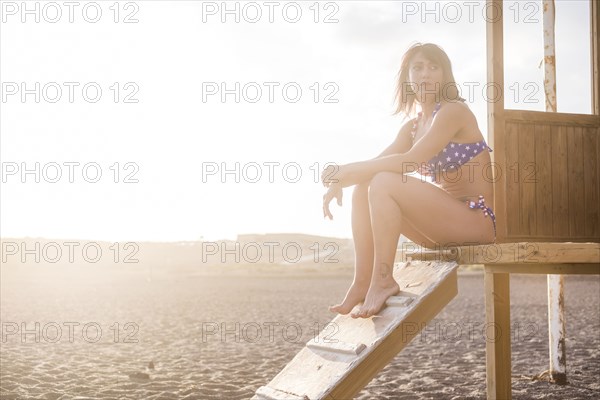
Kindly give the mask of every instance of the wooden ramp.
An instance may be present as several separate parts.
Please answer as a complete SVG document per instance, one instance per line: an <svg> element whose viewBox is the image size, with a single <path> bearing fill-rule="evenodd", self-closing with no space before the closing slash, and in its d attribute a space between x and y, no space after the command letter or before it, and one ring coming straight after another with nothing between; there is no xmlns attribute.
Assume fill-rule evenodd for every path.
<svg viewBox="0 0 600 400"><path fill-rule="evenodd" d="M399 294L388 299L387 306L376 316L366 319L354 319L347 315L339 315L302 349L267 386L260 387L253 398L257 400L279 400L351 399L417 335L433 317L437 315L457 294L457 262L433 261L410 261L397 264L394 270L394 276L401 288Z"/></svg>

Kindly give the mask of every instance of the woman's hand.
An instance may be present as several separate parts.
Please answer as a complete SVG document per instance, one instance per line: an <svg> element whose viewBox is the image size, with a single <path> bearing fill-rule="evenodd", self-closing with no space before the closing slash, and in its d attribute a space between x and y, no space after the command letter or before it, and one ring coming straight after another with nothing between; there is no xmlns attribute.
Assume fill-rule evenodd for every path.
<svg viewBox="0 0 600 400"><path fill-rule="evenodd" d="M341 185L337 183L333 183L329 185L329 189L323 197L323 208L324 218L330 217L328 218L333 221L333 216L330 211L329 206L330 202L335 198L337 199L337 204L342 207L342 202L343 190Z"/></svg>
<svg viewBox="0 0 600 400"><path fill-rule="evenodd" d="M321 178L322 182L325 187L330 187L330 185L337 184L343 187L343 182L348 178L350 170L349 165L341 165L331 164L326 167L321 174Z"/></svg>
<svg viewBox="0 0 600 400"><path fill-rule="evenodd" d="M337 182L337 179L334 177L339 168L339 166L335 164L331 164L324 168L324 169L321 174L321 180L324 187L328 187L332 184Z"/></svg>

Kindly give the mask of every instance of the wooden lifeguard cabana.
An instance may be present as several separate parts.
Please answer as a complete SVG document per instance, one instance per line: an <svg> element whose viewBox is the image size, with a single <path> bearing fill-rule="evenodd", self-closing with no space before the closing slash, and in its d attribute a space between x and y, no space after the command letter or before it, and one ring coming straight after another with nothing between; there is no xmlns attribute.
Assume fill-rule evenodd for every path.
<svg viewBox="0 0 600 400"><path fill-rule="evenodd" d="M484 264L486 326L494 327L494 340L486 340L486 382L488 399L510 400L511 393L510 274L547 274L551 277L567 274L600 274L600 34L599 30L600 4L595 0L590 0L591 21L592 99L592 115L504 109L504 97L488 104L488 140L493 149L494 192L493 207L497 220L497 244L453 248L436 251L411 250L399 251L393 277L400 283L401 292L388 300L387 306L377 317L354 320L347 316L337 316L332 322L338 329L337 341L328 341L322 335L310 341L272 381L257 390L254 400L290 399L348 399L354 396L438 313L450 302L457 292L456 266L463 264ZM503 0L486 0L488 8L496 11L487 23L487 49L488 83L504 89ZM554 293L549 277L549 300L559 302L549 305L550 374L555 381L566 380L564 337L564 321L560 313L555 313L565 301L561 294Z"/></svg>
<svg viewBox="0 0 600 400"><path fill-rule="evenodd" d="M514 110L505 109L503 100L488 103L488 137L494 149L492 160L497 165L494 189L494 208L497 218L497 241L500 251L499 259L471 255L467 261L485 264L486 322L498 328L499 333L497 340L486 343L487 383L487 399L511 399L511 363L509 278L511 273L548 274L550 364L549 375L557 383L566 383L566 354L564 336L562 281L555 276L566 274L600 274L600 34L599 30L600 6L598 1L590 0L591 87L592 115ZM487 80L504 88L503 0L487 0L488 6L498 11L494 19L487 22ZM547 109L556 111L555 87L546 88ZM553 46L553 15L545 16L545 44L548 35L552 35L549 44ZM553 13L553 2L543 1L544 13ZM554 53L548 58L548 44L545 49L546 61L554 69ZM523 172L533 172L533 179L524 179ZM524 166L533 166L532 171L524 171ZM509 172L518 170L517 179Z"/></svg>
<svg viewBox="0 0 600 400"><path fill-rule="evenodd" d="M556 96L553 76L549 76L547 65L545 88L548 112L505 109L503 97L488 103L488 140L493 147L494 195L493 207L497 220L497 236L495 245L461 247L442 251L417 251L401 253L402 258L455 261L459 264L484 264L486 325L495 328L494 340L486 340L486 382L488 399L511 400L510 274L548 274L549 362L548 376L552 382L567 384L566 366L565 323L562 309L566 300L562 292L562 276L566 274L600 274L600 29L600 2L590 0L591 87L592 115L556 112ZM503 0L487 0L487 8L495 12L487 23L487 78L489 85L504 88ZM545 44L548 35L553 48L553 14L553 1L542 0L545 16ZM555 60L553 50L546 46L544 62L553 70Z"/></svg>

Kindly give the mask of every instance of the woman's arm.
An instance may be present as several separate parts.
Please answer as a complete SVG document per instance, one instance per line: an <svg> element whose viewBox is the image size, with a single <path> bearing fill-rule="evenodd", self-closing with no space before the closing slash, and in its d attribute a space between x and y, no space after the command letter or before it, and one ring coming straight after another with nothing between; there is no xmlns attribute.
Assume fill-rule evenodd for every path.
<svg viewBox="0 0 600 400"><path fill-rule="evenodd" d="M343 187L350 186L362 181L369 180L377 173L386 171L400 173L414 172L419 166L440 152L465 125L470 112L466 107L457 103L450 103L442 107L435 117L429 130L409 150L399 154L383 154L379 158L342 165L335 176Z"/></svg>
<svg viewBox="0 0 600 400"><path fill-rule="evenodd" d="M404 124L400 129L394 141L377 156L369 160L370 161L395 154L404 153L410 149L412 145L412 140L411 133L414 120L412 119ZM363 173L359 170L350 177L351 180L345 182L344 187L358 184L370 179L373 176L367 173ZM339 169L334 167L330 171L329 173L324 172L322 177L335 177L335 175Z"/></svg>

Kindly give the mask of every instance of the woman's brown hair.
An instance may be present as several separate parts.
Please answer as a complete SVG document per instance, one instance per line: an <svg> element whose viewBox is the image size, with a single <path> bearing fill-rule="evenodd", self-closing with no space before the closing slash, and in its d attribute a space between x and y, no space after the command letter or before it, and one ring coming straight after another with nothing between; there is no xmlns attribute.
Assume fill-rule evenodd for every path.
<svg viewBox="0 0 600 400"><path fill-rule="evenodd" d="M445 100L450 102L457 101L465 101L460 95L452 70L450 59L444 51L437 45L430 43L416 43L409 48L403 56L398 76L397 86L395 96L398 105L394 114L403 113L409 117L413 114L415 107L416 95L412 88L408 79L410 62L417 53L421 53L426 59L437 64L442 68L443 74L443 83L439 95Z"/></svg>

